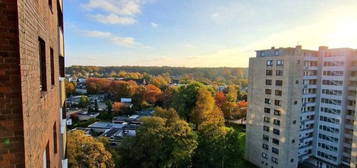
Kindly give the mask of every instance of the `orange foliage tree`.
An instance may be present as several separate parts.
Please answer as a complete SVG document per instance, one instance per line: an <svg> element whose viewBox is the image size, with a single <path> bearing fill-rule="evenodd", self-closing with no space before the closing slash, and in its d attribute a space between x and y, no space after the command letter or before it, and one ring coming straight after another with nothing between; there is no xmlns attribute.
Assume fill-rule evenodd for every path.
<svg viewBox="0 0 357 168"><path fill-rule="evenodd" d="M90 78L86 81L88 93L103 93L107 91L108 91L109 87L110 86L112 81L108 79L100 78Z"/></svg>
<svg viewBox="0 0 357 168"><path fill-rule="evenodd" d="M123 81L113 81L110 86L109 91L113 97L114 99L119 100L120 98L124 98L131 97L135 94L136 90L138 87L138 85L133 81L127 81L129 82Z"/></svg>
<svg viewBox="0 0 357 168"><path fill-rule="evenodd" d="M217 106L221 108L226 99L225 94L222 92L217 92L215 96L215 101Z"/></svg>
<svg viewBox="0 0 357 168"><path fill-rule="evenodd" d="M162 91L157 87L154 85L150 84L145 86L144 99L146 101L153 104L156 103L156 102L159 98L162 93Z"/></svg>

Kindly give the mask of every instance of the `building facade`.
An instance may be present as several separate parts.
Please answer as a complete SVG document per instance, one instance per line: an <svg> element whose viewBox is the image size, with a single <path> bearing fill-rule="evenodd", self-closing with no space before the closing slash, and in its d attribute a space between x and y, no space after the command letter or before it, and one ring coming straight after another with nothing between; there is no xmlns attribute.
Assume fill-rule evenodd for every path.
<svg viewBox="0 0 357 168"><path fill-rule="evenodd" d="M355 78L357 74L357 50L348 48L332 49L325 47L320 47L318 51L312 50L305 50L298 46L294 48L273 48L266 50L260 50L256 52L256 57L249 60L249 81L248 100L249 104L247 118L246 159L260 167L278 168L303 166L322 167L349 167L356 163L356 152L352 148L356 141L353 137L354 130L356 93L357 82Z"/></svg>
<svg viewBox="0 0 357 168"><path fill-rule="evenodd" d="M0 116L0 167L5 168L25 167L26 168L38 168L42 167L51 168L56 168L67 167L67 161L65 155L65 135L66 129L65 125L66 121L62 116L62 109L64 102L65 95L64 90L64 64L63 19L63 4L62 0L0 0Z"/></svg>

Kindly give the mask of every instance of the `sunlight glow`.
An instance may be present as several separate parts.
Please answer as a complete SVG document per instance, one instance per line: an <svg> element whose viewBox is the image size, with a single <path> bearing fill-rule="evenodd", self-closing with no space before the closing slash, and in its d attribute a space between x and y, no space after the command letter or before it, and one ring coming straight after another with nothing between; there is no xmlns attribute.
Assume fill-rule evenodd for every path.
<svg viewBox="0 0 357 168"><path fill-rule="evenodd" d="M332 23L335 24L333 29L331 33L327 35L329 45L337 47L341 47L354 46L357 44L357 22L356 18L354 19L346 19L336 23Z"/></svg>

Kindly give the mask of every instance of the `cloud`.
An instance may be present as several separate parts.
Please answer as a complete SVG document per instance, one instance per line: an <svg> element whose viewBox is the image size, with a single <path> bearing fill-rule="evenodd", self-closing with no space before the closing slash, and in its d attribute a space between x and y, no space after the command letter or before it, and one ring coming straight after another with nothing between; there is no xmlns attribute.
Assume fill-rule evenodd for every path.
<svg viewBox="0 0 357 168"><path fill-rule="evenodd" d="M81 7L92 12L97 12L94 14L90 14L90 16L96 20L96 21L107 24L132 24L136 23L136 21L135 17L139 14L141 13L141 5L145 3L141 0L90 0L86 3L81 5Z"/></svg>
<svg viewBox="0 0 357 168"><path fill-rule="evenodd" d="M153 22L150 23L150 24L153 28L157 28L158 26L158 24Z"/></svg>
<svg viewBox="0 0 357 168"><path fill-rule="evenodd" d="M111 14L107 15L97 14L92 16L95 20L101 23L108 24L133 24L137 21L132 17L120 16L115 14Z"/></svg>
<svg viewBox="0 0 357 168"><path fill-rule="evenodd" d="M100 38L108 40L111 42L116 45L127 47L131 47L137 45L139 44L137 43L136 43L135 39L131 37L124 37L113 35L113 34L109 32L93 31L84 31L85 35L89 37Z"/></svg>

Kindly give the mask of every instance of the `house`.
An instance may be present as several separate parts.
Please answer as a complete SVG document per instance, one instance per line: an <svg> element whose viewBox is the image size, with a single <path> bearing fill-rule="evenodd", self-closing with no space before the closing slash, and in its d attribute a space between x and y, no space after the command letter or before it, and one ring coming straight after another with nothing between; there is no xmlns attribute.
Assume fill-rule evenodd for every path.
<svg viewBox="0 0 357 168"><path fill-rule="evenodd" d="M96 122L92 124L87 127L91 129L95 132L98 133L103 133L108 130L112 128L122 128L126 125L128 124L126 123L118 124L107 122Z"/></svg>
<svg viewBox="0 0 357 168"><path fill-rule="evenodd" d="M85 112L81 113L77 115L79 120L82 121L91 119L95 118L99 116L99 113L92 113Z"/></svg>

